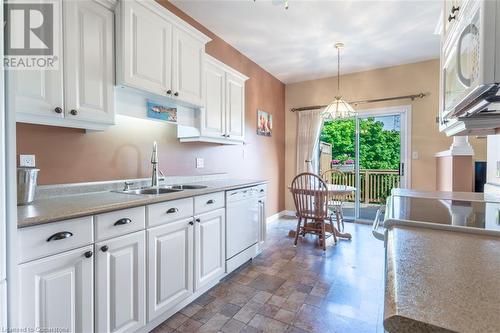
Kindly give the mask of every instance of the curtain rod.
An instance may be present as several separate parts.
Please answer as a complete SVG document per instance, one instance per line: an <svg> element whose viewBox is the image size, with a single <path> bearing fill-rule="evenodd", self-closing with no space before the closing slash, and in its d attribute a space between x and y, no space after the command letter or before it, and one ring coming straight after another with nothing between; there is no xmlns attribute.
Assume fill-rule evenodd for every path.
<svg viewBox="0 0 500 333"><path fill-rule="evenodd" d="M411 99L412 101L418 98L423 98L428 95L425 93L421 93L417 94L392 97L390 97L377 99L363 100L351 102L348 103L356 105L362 104L371 103L395 100L407 99ZM293 112L296 112L312 110L320 109L325 107L328 105L317 105L315 106L309 106L305 107L293 108L289 111Z"/></svg>

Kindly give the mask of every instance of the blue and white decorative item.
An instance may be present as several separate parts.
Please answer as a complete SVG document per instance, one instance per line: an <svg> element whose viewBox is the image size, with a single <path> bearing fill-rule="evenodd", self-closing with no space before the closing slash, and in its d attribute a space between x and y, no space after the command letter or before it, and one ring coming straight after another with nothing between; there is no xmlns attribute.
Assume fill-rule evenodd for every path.
<svg viewBox="0 0 500 333"><path fill-rule="evenodd" d="M163 103L161 104L147 99L147 117L149 118L166 121L166 122L177 123L177 107L173 104Z"/></svg>

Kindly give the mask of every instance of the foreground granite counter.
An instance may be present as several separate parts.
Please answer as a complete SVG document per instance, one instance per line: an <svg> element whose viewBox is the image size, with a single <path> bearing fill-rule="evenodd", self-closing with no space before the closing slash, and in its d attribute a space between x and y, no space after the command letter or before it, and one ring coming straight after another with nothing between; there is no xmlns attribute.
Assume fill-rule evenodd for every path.
<svg viewBox="0 0 500 333"><path fill-rule="evenodd" d="M250 186L266 183L268 181L257 180L219 179L221 180L197 181L196 184L208 186L207 188L194 190L190 189L172 193L157 195L140 195L119 193L110 191L56 196L48 198L44 198L36 200L32 204L24 206L19 206L17 211L18 221L18 228L26 227L68 219L91 215L116 210L145 205L160 202L195 196L210 193L235 189Z"/></svg>
<svg viewBox="0 0 500 333"><path fill-rule="evenodd" d="M498 313L500 302L500 237L485 234L395 225L387 230L386 277L384 323L385 329L390 332L500 332L500 317Z"/></svg>

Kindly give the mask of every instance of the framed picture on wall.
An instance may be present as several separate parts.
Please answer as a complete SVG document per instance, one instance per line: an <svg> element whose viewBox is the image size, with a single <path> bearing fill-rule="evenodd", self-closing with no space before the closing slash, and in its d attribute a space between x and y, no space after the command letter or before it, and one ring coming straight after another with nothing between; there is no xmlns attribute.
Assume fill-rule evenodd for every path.
<svg viewBox="0 0 500 333"><path fill-rule="evenodd" d="M177 107L172 105L165 104L161 104L147 99L147 117L149 118L166 121L166 122L177 123Z"/></svg>
<svg viewBox="0 0 500 333"><path fill-rule="evenodd" d="M264 111L258 109L257 114L257 135L268 136L268 137L272 136L272 127L273 123L272 114L270 114Z"/></svg>

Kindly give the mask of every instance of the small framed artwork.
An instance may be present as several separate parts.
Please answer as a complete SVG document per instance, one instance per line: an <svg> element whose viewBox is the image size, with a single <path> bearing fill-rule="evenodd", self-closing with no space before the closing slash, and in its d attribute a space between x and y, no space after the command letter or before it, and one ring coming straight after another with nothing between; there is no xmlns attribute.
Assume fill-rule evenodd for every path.
<svg viewBox="0 0 500 333"><path fill-rule="evenodd" d="M272 136L272 127L273 123L272 114L270 114L264 111L258 109L257 114L257 135L268 136L268 137Z"/></svg>
<svg viewBox="0 0 500 333"><path fill-rule="evenodd" d="M162 120L166 122L177 123L177 108L178 107L166 104L162 104L148 100L147 101L147 117L153 119Z"/></svg>

